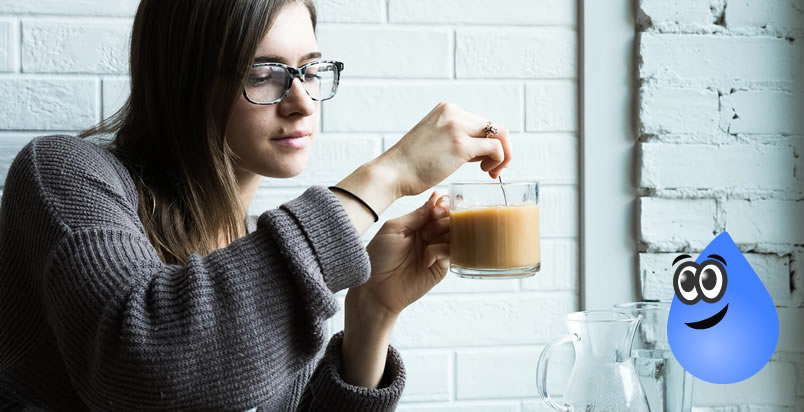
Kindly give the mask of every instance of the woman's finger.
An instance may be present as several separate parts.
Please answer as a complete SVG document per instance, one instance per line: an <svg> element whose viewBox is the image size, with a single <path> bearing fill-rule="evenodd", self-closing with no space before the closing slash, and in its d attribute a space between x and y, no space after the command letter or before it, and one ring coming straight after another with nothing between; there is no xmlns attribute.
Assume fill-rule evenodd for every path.
<svg viewBox="0 0 804 412"><path fill-rule="evenodd" d="M434 244L441 243L449 243L450 239L450 235L448 231L447 233L442 234L433 239L428 242Z"/></svg>
<svg viewBox="0 0 804 412"><path fill-rule="evenodd" d="M502 126L497 135L493 136L500 141L502 145L504 153L505 160L500 164L494 168L489 172L492 178L496 178L502 171L511 162L513 153L512 146L508 130Z"/></svg>
<svg viewBox="0 0 804 412"><path fill-rule="evenodd" d="M441 243L431 244L426 247L424 251L423 261L425 267L429 267L433 265L437 260L442 259L449 258L449 244Z"/></svg>
<svg viewBox="0 0 804 412"><path fill-rule="evenodd" d="M425 237L428 239L432 239L441 235L449 232L450 221L449 217L443 217L443 218L432 220L426 224L423 230L427 235Z"/></svg>
<svg viewBox="0 0 804 412"><path fill-rule="evenodd" d="M492 159L495 167L500 164L505 160L505 155L501 141L494 138L469 138L464 141L464 150L467 154L469 159L474 160L480 159L485 160L484 158Z"/></svg>

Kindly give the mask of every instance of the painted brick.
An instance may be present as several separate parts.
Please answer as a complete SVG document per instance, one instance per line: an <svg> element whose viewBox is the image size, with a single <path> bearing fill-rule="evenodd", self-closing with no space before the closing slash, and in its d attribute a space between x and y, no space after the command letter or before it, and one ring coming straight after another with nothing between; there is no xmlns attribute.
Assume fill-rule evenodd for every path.
<svg viewBox="0 0 804 412"><path fill-rule="evenodd" d="M41 15L66 15L73 16L77 15L88 16L134 16L140 0L107 0L103 1L91 0L3 0L0 4L0 14Z"/></svg>
<svg viewBox="0 0 804 412"><path fill-rule="evenodd" d="M703 35L642 33L640 43L640 54L642 62L640 69L640 77L644 79L653 77L672 79L676 78L709 82L717 84L729 84L736 79L747 81L783 81L792 82L800 77L801 50L784 39L765 37L740 37Z"/></svg>
<svg viewBox="0 0 804 412"><path fill-rule="evenodd" d="M574 25L577 19L576 14L576 2L563 0L500 0L493 2L481 0L389 0L389 11L390 21L394 23L446 23L489 24Z"/></svg>
<svg viewBox="0 0 804 412"><path fill-rule="evenodd" d="M106 78L102 80L102 115L104 118L108 118L119 110L126 101L130 93L130 82L129 78Z"/></svg>
<svg viewBox="0 0 804 412"><path fill-rule="evenodd" d="M794 175L796 176L797 183L797 187L799 191L804 192L804 139L798 139L793 143L794 151L794 156L796 159L796 163L794 171Z"/></svg>
<svg viewBox="0 0 804 412"><path fill-rule="evenodd" d="M799 244L804 243L804 216L801 212L804 208L804 201L762 200L749 201L743 200L731 200L726 202L726 229L736 243L764 243L787 244Z"/></svg>
<svg viewBox="0 0 804 412"><path fill-rule="evenodd" d="M695 200L668 199L640 197L640 240L654 249L663 250L678 250L682 247L700 248L701 250L711 241L715 227L715 201L707 199Z"/></svg>
<svg viewBox="0 0 804 412"><path fill-rule="evenodd" d="M543 347L526 347L522 348L491 348L458 350L456 356L456 399L460 400L498 398L531 397L538 393L535 377L537 362ZM571 370L574 357L574 353L570 346L556 348L550 363L547 386L548 393L560 395L563 391Z"/></svg>
<svg viewBox="0 0 804 412"><path fill-rule="evenodd" d="M576 82L568 80L547 80L549 81L529 82L526 86L526 130L530 132L537 132L576 131L578 127L577 103L578 99Z"/></svg>
<svg viewBox="0 0 804 412"><path fill-rule="evenodd" d="M519 345L542 344L566 332L563 322L566 313L577 310L577 296L573 293L553 292L551 293L530 293L492 294L480 296L468 295L440 295L426 296L405 309L400 316L393 332L392 342L395 346L404 348L441 347L460 346Z"/></svg>
<svg viewBox="0 0 804 412"><path fill-rule="evenodd" d="M578 212L579 208L578 193L578 187L573 185L546 185L540 187L540 230L542 239L549 238L574 238L578 236Z"/></svg>
<svg viewBox="0 0 804 412"><path fill-rule="evenodd" d="M356 26L322 25L318 30L319 43L324 55L345 62L342 78L451 78L453 73L452 63L453 51L451 42L452 30L417 27L388 28L390 26Z"/></svg>
<svg viewBox="0 0 804 412"><path fill-rule="evenodd" d="M793 291L792 302L792 306L804 308L804 247L795 247L791 256L791 287ZM804 376L804 368L802 368L802 376ZM804 379L801 383L804 389ZM802 390L800 395L804 395L804 390Z"/></svg>
<svg viewBox="0 0 804 412"><path fill-rule="evenodd" d="M338 96L323 106L323 130L328 133L337 132L406 132L412 128L441 101L448 101L456 104L465 110L490 119L514 132L521 131L522 95L522 86L515 83L482 82L382 81L344 81L338 91Z"/></svg>
<svg viewBox="0 0 804 412"><path fill-rule="evenodd" d="M19 41L18 37L19 27L18 23L15 19L0 18L0 72L14 72L19 71Z"/></svg>
<svg viewBox="0 0 804 412"><path fill-rule="evenodd" d="M772 1L762 0L729 0L725 16L725 23L730 28L743 26L762 27L766 26L789 29L804 29L804 8L799 0L776 0Z"/></svg>
<svg viewBox="0 0 804 412"><path fill-rule="evenodd" d="M654 24L665 22L674 22L690 24L707 24L712 22L712 14L710 10L710 5L708 1L694 0L678 0L671 2L659 0L640 0L640 9L643 14L650 18Z"/></svg>
<svg viewBox="0 0 804 412"><path fill-rule="evenodd" d="M22 20L22 68L23 72L96 73L128 74L130 32L132 24L131 20L113 20L106 22L85 22L49 20Z"/></svg>
<svg viewBox="0 0 804 412"><path fill-rule="evenodd" d="M0 187L4 186L8 171L14 159L19 152L36 134L24 133L2 133L0 136Z"/></svg>
<svg viewBox="0 0 804 412"><path fill-rule="evenodd" d="M679 133L692 133L701 134L717 132L719 127L719 99L716 91L658 87L651 85L644 85L641 89L639 118L641 133L646 134Z"/></svg>
<svg viewBox="0 0 804 412"><path fill-rule="evenodd" d="M797 308L777 308L777 312L779 317L780 327L780 335L776 350L778 352L787 352L804 354L804 328L801 326L804 325L804 306Z"/></svg>
<svg viewBox="0 0 804 412"><path fill-rule="evenodd" d="M356 23L379 23L384 21L386 17L385 4L385 0L316 0L317 13L319 22Z"/></svg>
<svg viewBox="0 0 804 412"><path fill-rule="evenodd" d="M99 109L96 96L99 88L98 80L58 77L60 78L0 78L0 95L5 98L0 100L0 129L25 130L79 130L90 126L98 120Z"/></svg>
<svg viewBox="0 0 804 412"><path fill-rule="evenodd" d="M786 255L782 256L769 254L762 254L748 253L744 255L751 266L758 275L766 289L769 293L776 306L782 306L787 307L791 306L792 298L790 283L790 257ZM682 253L641 253L639 259L641 286L643 299L654 300L672 300L674 293L672 279L675 271L671 261ZM687 252L696 259L696 254Z"/></svg>
<svg viewBox="0 0 804 412"><path fill-rule="evenodd" d="M640 186L646 188L703 188L718 189L723 188L792 190L797 184L794 174L795 160L792 146L782 145L761 145L745 144L723 145L644 143L641 146L641 177Z"/></svg>
<svg viewBox="0 0 804 412"><path fill-rule="evenodd" d="M452 364L453 354L449 351L403 350L401 352L406 371L406 382L401 401L441 401L451 399L452 387Z"/></svg>
<svg viewBox="0 0 804 412"><path fill-rule="evenodd" d="M717 385L695 379L693 391L694 397L693 402L697 406L732 404L737 405L745 405L750 404L763 405L794 406L796 399L796 386L797 372L796 365L792 363L771 361L755 375L741 382L727 385Z"/></svg>
<svg viewBox="0 0 804 412"><path fill-rule="evenodd" d="M575 30L570 28L542 27L520 27L518 28L459 28L456 32L456 77L461 78L576 78L577 43Z"/></svg>
<svg viewBox="0 0 804 412"><path fill-rule="evenodd" d="M401 404L396 410L400 412L492 412L520 412L519 402L509 401L481 401L479 402L465 402L443 403L421 404Z"/></svg>
<svg viewBox="0 0 804 412"><path fill-rule="evenodd" d="M577 290L579 273L578 269L579 253L577 239L546 239L541 242L541 249L542 263L540 271L533 277L521 280L522 290L547 291L553 290L568 291Z"/></svg>
<svg viewBox="0 0 804 412"><path fill-rule="evenodd" d="M730 133L757 134L780 134L787 135L804 133L804 118L801 114L801 92L796 93L775 91L739 91L724 98L725 110L731 110L732 116L730 120L728 129Z"/></svg>

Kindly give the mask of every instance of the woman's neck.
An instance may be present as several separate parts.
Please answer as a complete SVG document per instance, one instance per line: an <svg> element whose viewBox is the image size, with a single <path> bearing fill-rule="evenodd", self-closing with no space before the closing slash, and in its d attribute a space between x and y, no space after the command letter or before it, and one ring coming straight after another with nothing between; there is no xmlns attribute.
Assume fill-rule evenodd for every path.
<svg viewBox="0 0 804 412"><path fill-rule="evenodd" d="M241 202L245 210L248 210L255 195L261 179L261 175L246 171L237 171L237 177Z"/></svg>

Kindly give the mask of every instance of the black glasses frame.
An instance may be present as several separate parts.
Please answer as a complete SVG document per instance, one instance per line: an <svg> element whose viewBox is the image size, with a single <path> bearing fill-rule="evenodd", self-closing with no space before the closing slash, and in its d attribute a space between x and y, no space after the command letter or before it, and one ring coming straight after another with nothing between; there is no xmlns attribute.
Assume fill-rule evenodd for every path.
<svg viewBox="0 0 804 412"><path fill-rule="evenodd" d="M251 68L270 66L281 67L289 73L283 94L277 100L270 102L257 102L251 99L248 95L245 86L243 89L243 94L247 101L253 104L260 105L272 105L281 102L289 93L294 79L298 77L303 84L304 82L304 73L309 66L326 63L330 64L334 64L335 68L334 84L331 96L323 99L317 99L313 97L307 89L303 87L308 96L315 101L325 101L334 97L338 89L341 71L344 69L344 63L338 61L328 60L321 60L307 63L297 68L281 63L270 62L266 63L259 63L253 64Z"/></svg>

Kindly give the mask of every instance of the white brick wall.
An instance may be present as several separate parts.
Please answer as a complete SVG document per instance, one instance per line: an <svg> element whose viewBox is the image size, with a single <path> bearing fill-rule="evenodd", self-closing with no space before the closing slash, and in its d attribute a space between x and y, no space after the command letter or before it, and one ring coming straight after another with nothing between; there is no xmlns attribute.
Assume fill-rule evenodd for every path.
<svg viewBox="0 0 804 412"><path fill-rule="evenodd" d="M802 245L804 241L804 164L801 159L804 137L801 69L804 55L801 45L804 2L797 0L640 0L639 85L640 254L639 261L642 296L647 299L672 299L672 259L682 252L699 252L719 233L727 230L745 253L775 302L780 321L780 339L772 361L754 377L735 385L713 385L696 380L693 398L696 412L804 411L804 307L802 303Z"/></svg>
<svg viewBox="0 0 804 412"><path fill-rule="evenodd" d="M576 0L319 0L319 42L326 57L344 60L346 67L338 97L323 106L321 132L305 172L291 180L264 179L250 208L253 215L297 197L309 185L335 183L361 164L388 149L440 100L449 100L510 128L516 158L502 178L541 180L542 271L535 279L503 281L471 281L449 275L434 291L403 314L392 338L405 357L409 378L400 411L465 411L542 412L547 410L535 393L535 360L544 343L564 333L563 315L578 309L578 229L577 49ZM52 133L74 133L117 111L128 95L128 39L138 0L0 0L0 194L9 164L20 148L34 136ZM385 220L407 213L428 198L428 193L397 201L363 237L367 242ZM444 194L450 181L487 178L474 163L459 170L437 189ZM560 392L567 372L556 362L550 385ZM342 312L332 322L336 329L342 327ZM488 375L488 367L503 366Z"/></svg>

